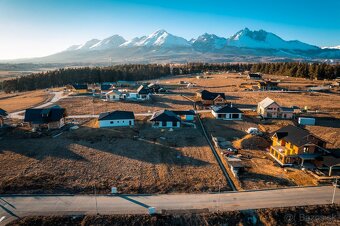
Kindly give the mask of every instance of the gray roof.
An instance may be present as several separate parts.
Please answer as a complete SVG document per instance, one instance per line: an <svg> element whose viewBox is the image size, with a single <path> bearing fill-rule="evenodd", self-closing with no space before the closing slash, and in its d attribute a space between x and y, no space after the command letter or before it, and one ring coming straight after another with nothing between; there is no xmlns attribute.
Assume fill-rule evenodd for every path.
<svg viewBox="0 0 340 226"><path fill-rule="evenodd" d="M179 117L173 112L168 110L162 110L154 113L151 118L150 121L161 121L170 122L168 121L174 122L181 121Z"/></svg>
<svg viewBox="0 0 340 226"><path fill-rule="evenodd" d="M258 105L264 108L265 108L274 103L277 103L275 101L268 97L265 98L265 99L258 103Z"/></svg>
<svg viewBox="0 0 340 226"><path fill-rule="evenodd" d="M109 112L101 113L99 116L99 121L106 120L112 120L129 119L135 119L134 113L130 111L111 111L113 112Z"/></svg>
<svg viewBox="0 0 340 226"><path fill-rule="evenodd" d="M216 106L212 107L212 110L216 113L244 113L237 108L227 105L221 107L220 106Z"/></svg>

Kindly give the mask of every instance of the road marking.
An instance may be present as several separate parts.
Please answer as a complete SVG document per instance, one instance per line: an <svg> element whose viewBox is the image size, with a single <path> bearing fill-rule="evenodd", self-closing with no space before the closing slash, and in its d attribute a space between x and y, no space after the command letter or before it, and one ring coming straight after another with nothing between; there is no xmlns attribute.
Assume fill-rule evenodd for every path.
<svg viewBox="0 0 340 226"><path fill-rule="evenodd" d="M0 218L0 222L1 222L7 217L3 216Z"/></svg>

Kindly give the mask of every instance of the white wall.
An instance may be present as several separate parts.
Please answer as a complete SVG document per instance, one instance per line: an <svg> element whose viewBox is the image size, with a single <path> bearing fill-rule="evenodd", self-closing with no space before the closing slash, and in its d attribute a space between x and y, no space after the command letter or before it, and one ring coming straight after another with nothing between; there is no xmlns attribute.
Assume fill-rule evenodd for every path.
<svg viewBox="0 0 340 226"><path fill-rule="evenodd" d="M221 118L218 117L218 113L217 113L213 111L212 112L213 116L217 119L228 120L242 120L242 113L236 113L228 114L230 113L225 114L224 113L225 117ZM236 114L238 115L238 118L232 118L232 114L233 115Z"/></svg>
<svg viewBox="0 0 340 226"><path fill-rule="evenodd" d="M134 120L132 119L122 119L118 120L100 120L99 122L99 126L100 128L109 127L117 127L126 126L130 126L130 122L131 122L131 126L135 125L134 124Z"/></svg>
<svg viewBox="0 0 340 226"><path fill-rule="evenodd" d="M176 122L178 123L174 126L173 127L173 123L171 122L166 122L166 126L162 126L162 122L159 122L158 126L157 124L156 126L154 121L153 126L153 127L162 128L176 128L174 127L178 128L180 127L180 122Z"/></svg>

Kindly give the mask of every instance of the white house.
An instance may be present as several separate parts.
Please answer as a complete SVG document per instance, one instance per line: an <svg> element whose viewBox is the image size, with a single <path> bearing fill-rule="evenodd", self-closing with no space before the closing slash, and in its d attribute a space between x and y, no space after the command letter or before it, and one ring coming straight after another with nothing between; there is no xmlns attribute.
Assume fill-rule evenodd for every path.
<svg viewBox="0 0 340 226"><path fill-rule="evenodd" d="M212 112L213 116L217 119L230 120L242 120L242 118L243 112L236 108L231 105L227 105L223 106L216 106L212 107Z"/></svg>
<svg viewBox="0 0 340 226"><path fill-rule="evenodd" d="M257 109L257 113L261 116L265 118L282 118L289 119L293 118L294 114L294 108L281 107L280 105L273 100L267 97L265 99L258 103Z"/></svg>
<svg viewBox="0 0 340 226"><path fill-rule="evenodd" d="M117 90L112 90L110 91L105 94L107 102L108 101L117 101L121 99L122 95L122 93Z"/></svg>
<svg viewBox="0 0 340 226"><path fill-rule="evenodd" d="M117 127L130 126L134 126L134 122L135 118L134 113L130 111L111 111L113 112L108 112L102 113L100 114L98 119L100 128L111 127Z"/></svg>
<svg viewBox="0 0 340 226"><path fill-rule="evenodd" d="M158 111L153 114L150 120L152 122L152 126L156 128L179 128L181 124L181 120L174 112L166 110L161 110L163 111Z"/></svg>

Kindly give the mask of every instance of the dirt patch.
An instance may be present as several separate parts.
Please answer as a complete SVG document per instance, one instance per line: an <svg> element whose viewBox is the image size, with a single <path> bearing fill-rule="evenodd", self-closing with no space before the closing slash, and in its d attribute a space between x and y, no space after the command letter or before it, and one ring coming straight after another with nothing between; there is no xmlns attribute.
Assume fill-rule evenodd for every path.
<svg viewBox="0 0 340 226"><path fill-rule="evenodd" d="M10 133L0 141L0 193L93 193L93 186L96 186L98 193L110 193L110 186L116 186L121 193L145 193L200 192L218 191L218 187L222 185L222 190L230 190L214 157L200 130L191 128L183 128L172 131L156 129L151 128L150 124L137 121L137 125L133 128L101 129L96 129L84 126L77 130L64 133L56 138L43 137L39 138L18 138Z"/></svg>
<svg viewBox="0 0 340 226"><path fill-rule="evenodd" d="M233 142L233 146L238 149L251 149L260 150L264 150L270 146L269 142L265 139L259 136L254 136L249 134L244 137Z"/></svg>

